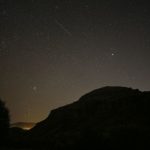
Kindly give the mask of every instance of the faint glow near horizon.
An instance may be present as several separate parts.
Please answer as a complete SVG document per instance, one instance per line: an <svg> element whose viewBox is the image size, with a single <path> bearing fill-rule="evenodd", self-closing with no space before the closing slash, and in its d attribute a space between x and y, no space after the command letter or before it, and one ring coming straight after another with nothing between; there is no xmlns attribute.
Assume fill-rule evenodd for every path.
<svg viewBox="0 0 150 150"><path fill-rule="evenodd" d="M52 109L59 107L77 100L84 94L94 89L106 86L124 86L136 88L143 90L150 90L150 49L150 14L149 3L132 0L118 1L120 0L110 0L90 1L85 2L72 0L67 1L63 0L47 1L36 0L28 1L19 1L15 0L12 2L4 0L0 2L1 29L0 50L0 97L5 101L7 106L10 111L11 122L23 121L28 122L32 121L37 122L46 118Z"/></svg>

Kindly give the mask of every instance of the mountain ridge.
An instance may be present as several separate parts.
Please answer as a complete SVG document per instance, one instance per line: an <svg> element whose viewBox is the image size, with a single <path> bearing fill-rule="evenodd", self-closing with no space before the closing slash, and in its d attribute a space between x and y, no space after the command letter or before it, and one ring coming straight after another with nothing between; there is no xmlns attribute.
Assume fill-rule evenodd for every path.
<svg viewBox="0 0 150 150"><path fill-rule="evenodd" d="M136 143L145 143L143 139L149 140L145 145L150 143L149 137L150 133L150 91L142 92L137 89L128 88L124 87L102 87L104 88L97 89L82 96L79 100L65 106L60 107L56 109L52 110L46 119L36 124L36 126L29 130L28 139L30 139L33 143L37 143L37 141L40 141L41 145L46 145L51 148L55 150L55 149L72 148L77 146L87 148L93 145L100 147L105 147L106 143L113 147L119 146L115 143L121 143L118 145L122 146L125 142L129 142L131 146L136 146L135 142ZM139 135L137 140L135 135ZM144 135L146 138L140 138Z"/></svg>

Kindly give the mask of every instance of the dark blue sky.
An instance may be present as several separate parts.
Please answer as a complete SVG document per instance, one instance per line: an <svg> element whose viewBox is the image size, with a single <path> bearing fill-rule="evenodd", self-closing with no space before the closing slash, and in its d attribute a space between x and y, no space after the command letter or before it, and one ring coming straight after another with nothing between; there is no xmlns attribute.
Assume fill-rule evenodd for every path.
<svg viewBox="0 0 150 150"><path fill-rule="evenodd" d="M21 121L39 121L45 118L51 109L70 103L76 100L82 95L94 89L109 85L118 85L136 88L143 90L150 90L150 79L149 81L150 72L150 6L147 1L125 0L126 1L114 0L100 0L96 1L80 0L81 1L70 0L0 0L0 89L0 96L6 103L9 108L12 122Z"/></svg>

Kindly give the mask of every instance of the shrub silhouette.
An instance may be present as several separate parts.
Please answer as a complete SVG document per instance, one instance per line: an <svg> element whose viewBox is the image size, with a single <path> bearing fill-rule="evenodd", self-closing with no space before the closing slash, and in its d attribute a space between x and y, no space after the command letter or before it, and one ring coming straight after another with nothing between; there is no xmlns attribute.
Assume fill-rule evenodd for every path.
<svg viewBox="0 0 150 150"><path fill-rule="evenodd" d="M9 115L8 110L5 106L5 104L0 98L0 140L1 138L0 144L2 144L7 139L9 128Z"/></svg>

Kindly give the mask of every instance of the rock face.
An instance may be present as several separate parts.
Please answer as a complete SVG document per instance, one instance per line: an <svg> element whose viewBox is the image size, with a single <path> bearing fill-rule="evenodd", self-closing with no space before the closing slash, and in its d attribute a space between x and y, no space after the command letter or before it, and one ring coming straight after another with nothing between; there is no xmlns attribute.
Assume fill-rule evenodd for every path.
<svg viewBox="0 0 150 150"><path fill-rule="evenodd" d="M150 92L143 92L129 88L123 87L105 87L93 91L83 96L77 101L73 103L57 109L51 111L50 115L43 121L39 122L36 126L29 131L28 138L32 144L36 143L39 147L40 145L54 149L64 149L69 148L74 149L85 148L92 149L103 148L107 149L118 148L124 149L133 147L134 149L137 147L143 149L150 145Z"/></svg>

